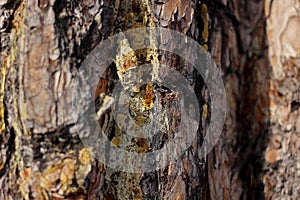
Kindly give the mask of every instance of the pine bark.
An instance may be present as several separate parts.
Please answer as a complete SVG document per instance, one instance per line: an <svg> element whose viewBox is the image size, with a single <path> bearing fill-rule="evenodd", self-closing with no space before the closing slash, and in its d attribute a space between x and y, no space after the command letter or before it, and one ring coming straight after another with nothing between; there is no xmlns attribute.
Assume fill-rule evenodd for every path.
<svg viewBox="0 0 300 200"><path fill-rule="evenodd" d="M49 0L1 0L0 5L1 62L0 105L0 199L296 199L300 197L300 179L299 168L300 134L299 44L296 33L300 27L299 12L300 2L289 0L283 4L276 0L241 1L233 0L196 1L182 0L162 1L134 0L89 1ZM144 50L137 52L138 62L149 62L145 55L159 54L159 61L187 76L198 97L201 116L200 125L194 143L175 163L171 163L162 169L147 173L129 173L121 172L104 165L93 157L89 149L81 141L77 131L83 132L89 129L73 121L87 106L83 103L77 106L75 111L71 106L74 93L73 86L82 63L91 52L100 42L117 33L131 29L145 26L155 26L175 30L192 38L210 53L222 74L227 96L227 113L223 131L219 141L206 158L200 158L198 152L209 125L209 93L200 75L190 70L191 66L176 55L166 52L155 52ZM101 93L110 94L115 81L119 79L115 64L111 65L99 82L95 94L96 99ZM108 111L99 120L99 124L106 129L109 137L116 146L123 142ZM138 151L146 151L152 148L158 148L166 143L165 137L158 137L148 141L135 141L134 148ZM171 120L176 121L176 112L169 116ZM177 107L169 98L169 105Z"/></svg>

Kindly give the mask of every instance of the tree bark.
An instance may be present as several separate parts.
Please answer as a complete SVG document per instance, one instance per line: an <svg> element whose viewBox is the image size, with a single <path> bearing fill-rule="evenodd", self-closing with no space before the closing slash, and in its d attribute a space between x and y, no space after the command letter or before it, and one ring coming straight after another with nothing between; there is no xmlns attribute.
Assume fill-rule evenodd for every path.
<svg viewBox="0 0 300 200"><path fill-rule="evenodd" d="M299 29L299 2L290 0L282 4L277 0L240 1L234 0L195 1L183 0L160 0L156 1L140 0L61 1L55 0L2 0L0 3L1 61L0 106L0 199L296 199L300 197L299 153L300 149L299 135L300 131L299 46L295 32ZM85 121L78 122L88 108L84 93L74 92L74 85L95 92L96 112L104 107L105 98L111 97L117 82L125 83L121 70L130 71L133 66L145 63L153 64L158 62L176 70L186 78L195 91L199 104L200 115L199 128L193 143L176 162L171 162L163 168L152 172L129 173L120 171L104 164L94 157L92 150L81 141L81 134L90 134L90 128ZM93 54L93 50L101 42L114 35L132 29L142 27L160 27L175 30L192 38L210 53L222 75L227 97L227 112L224 127L219 141L208 155L202 158L199 152L210 123L211 109L210 92L200 74L186 61L173 53L148 49L138 50L132 55L115 60L107 69L94 88L83 84L76 85L83 61ZM173 138L171 130L178 128L180 113L175 112L179 104L173 91L162 92L157 85L146 83L138 89L129 106L137 123L142 124L152 117L148 114L142 116L139 102L141 98L145 110L151 110L154 103L159 102L170 110L165 117L171 122L164 131L160 131L151 139L136 138L129 140L113 119L111 108L106 108L99 117L99 124L114 146L139 153L159 149ZM73 108L73 96L82 100ZM116 54L122 54L121 44ZM151 95L156 90L156 99ZM94 65L95 71L101 66Z"/></svg>

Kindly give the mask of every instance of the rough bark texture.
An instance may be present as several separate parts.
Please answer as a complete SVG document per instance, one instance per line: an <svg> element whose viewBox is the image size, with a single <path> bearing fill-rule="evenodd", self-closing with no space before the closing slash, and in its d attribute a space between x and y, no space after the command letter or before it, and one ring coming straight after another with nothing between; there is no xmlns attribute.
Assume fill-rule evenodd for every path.
<svg viewBox="0 0 300 200"><path fill-rule="evenodd" d="M268 62L268 52L265 28L264 1L223 1L212 13L219 13L214 19L213 23L211 44L212 48L212 53L216 58L217 64L223 69L224 75L224 81L228 102L227 116L224 128L224 133L215 147L213 151L208 157L208 168L210 192L212 199L258 199L263 198L263 185L261 181L261 177L263 160L263 152L267 143L269 124L269 98L268 94L270 86L270 77L271 69Z"/></svg>
<svg viewBox="0 0 300 200"><path fill-rule="evenodd" d="M300 130L299 43L296 35L300 26L299 14L300 6L299 1L261 0L254 1L238 0L193 1L187 0L158 1L138 0L63 1L54 0L0 0L1 65L0 100L0 199L262 199L300 199L300 176L299 172ZM146 26L157 26L172 29L190 36L210 52L222 74L227 96L227 115L222 136L212 152L205 159L200 159L198 153L209 122L210 103L207 90L200 75L191 69L191 65L172 53L149 50L140 50L131 56L112 63L98 84L95 94L96 102L101 94L110 95L117 81L122 81L121 70L128 70L134 64L161 62L183 74L194 88L198 98L201 112L200 128L194 143L177 162L171 163L163 169L149 173L125 173L109 168L93 158L90 150L81 143L78 132L82 133L88 131L87 124L75 123L82 112L87 109L82 93L74 93L73 86L78 76L77 71L85 58L100 42L115 34L126 30ZM144 152L162 147L171 137L168 132L160 132L157 137L150 140L139 139L127 141L124 133L117 128L112 119L111 111L107 110L100 118L99 122L114 145L138 152ZM166 101L165 105L174 110L178 103L170 91L154 100ZM180 113L174 112L166 117L174 123L168 128L176 128ZM73 94L83 98L82 104L76 106L76 111L71 107ZM146 83L140 90L149 95L152 86ZM134 116L138 123L144 123L137 108ZM131 105L133 110L140 103L134 100ZM151 97L144 106L151 108ZM128 62L135 57L134 63ZM138 91L135 97L140 97Z"/></svg>
<svg viewBox="0 0 300 200"><path fill-rule="evenodd" d="M300 5L300 1L288 1L283 5L278 1L265 3L267 20L267 32L269 48L269 58L272 70L269 95L270 99L270 125L271 132L265 154L264 172L263 176L264 190L267 199L297 199L300 195L300 171L299 158L300 142L299 138L300 126L299 110L300 94L300 75L299 71L300 61L300 43L297 37L297 33L300 27L299 9Z"/></svg>

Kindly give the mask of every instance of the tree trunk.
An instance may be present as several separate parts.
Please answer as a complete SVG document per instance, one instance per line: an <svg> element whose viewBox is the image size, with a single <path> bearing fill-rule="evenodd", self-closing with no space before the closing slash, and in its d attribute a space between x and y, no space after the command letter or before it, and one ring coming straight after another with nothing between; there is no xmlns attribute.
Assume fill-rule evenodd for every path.
<svg viewBox="0 0 300 200"><path fill-rule="evenodd" d="M0 199L296 199L300 197L300 176L299 172L300 130L299 43L296 36L299 28L299 2L290 0L282 4L277 0L240 1L232 0L197 1L181 0L166 1L130 0L95 1L41 0L0 0L1 61L0 104ZM138 32L134 35L124 35L126 43L116 43L115 56L101 72L102 64L110 58L111 49L100 49L102 42L117 34L142 27L160 27L179 32L193 39L204 48L198 55L206 55L205 51L209 52L222 76L226 92L227 106L225 123L219 141L209 153L203 157L200 150L208 133L213 109L211 92L202 74L197 71L189 61L172 52L156 49L152 33ZM158 76L158 63L163 64L179 72L193 88L199 105L199 127L193 142L186 151L174 161L165 163L164 167L159 167L157 159L151 166L135 166L129 161L122 166L113 167L102 160L109 160L114 149L124 149L129 152L145 153L160 149L174 139L176 130L185 122L182 112L178 111L181 104L178 93L167 87L151 82L144 82L138 88L132 84L140 72L133 72L138 65L147 64L152 66L152 76ZM114 98L114 92L119 84L131 91L131 97L126 105L135 124L140 127L159 119L152 111L159 107L167 122L155 129L153 138L130 137L116 121L112 102L122 104L122 92ZM109 142L103 141L90 124L89 115L91 108ZM145 43L152 48L135 50L133 41L148 34L150 38ZM95 145L104 151L96 151L84 142L84 138L93 138ZM163 43L172 43L171 47L176 50L175 38L163 34ZM82 74L103 72L99 80L89 79ZM174 71L168 71L159 78L166 80L168 76L176 77ZM95 107L91 107L87 95L90 90ZM193 128L183 130L183 137L189 137ZM125 171L130 165L138 171ZM147 167L152 167L157 169L147 171ZM122 116L126 125L128 119ZM101 52L102 57L98 56L97 51ZM173 151L178 151L179 145ZM105 158L99 160L99 155Z"/></svg>

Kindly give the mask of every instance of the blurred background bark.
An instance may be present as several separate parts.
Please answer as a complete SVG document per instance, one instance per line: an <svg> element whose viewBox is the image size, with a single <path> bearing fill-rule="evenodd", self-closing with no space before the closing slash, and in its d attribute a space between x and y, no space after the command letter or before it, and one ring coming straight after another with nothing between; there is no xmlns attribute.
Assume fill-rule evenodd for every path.
<svg viewBox="0 0 300 200"><path fill-rule="evenodd" d="M300 136L300 69L300 43L297 37L300 30L300 1L258 0L254 1L230 0L197 1L193 0L123 0L89 0L85 1L55 0L0 0L1 63L0 102L0 199L300 199L300 193ZM145 26L156 26L176 30L191 37L198 42L210 53L222 73L227 96L227 114L223 131L218 143L205 159L200 159L197 153L209 123L209 94L199 74L188 70L190 66L175 55L165 52L159 52L158 58L190 79L199 100L201 115L200 127L194 143L176 163L171 163L163 169L150 173L133 174L117 171L102 164L92 157L89 149L82 144L75 130L85 131L75 122L73 117L79 111L71 109L72 97L72 85L76 77L76 72L85 58L100 42L119 32ZM114 80L118 79L116 68L112 65L99 83L96 96L102 92L109 94ZM148 141L135 141L134 146L139 152L163 145L166 141L161 137ZM107 132L113 143L118 146L121 142L117 128L110 128ZM99 121L100 125L104 126L111 121L109 111ZM144 55L152 52L142 51L137 54L140 62L148 62ZM85 110L84 105L78 105L78 110Z"/></svg>

